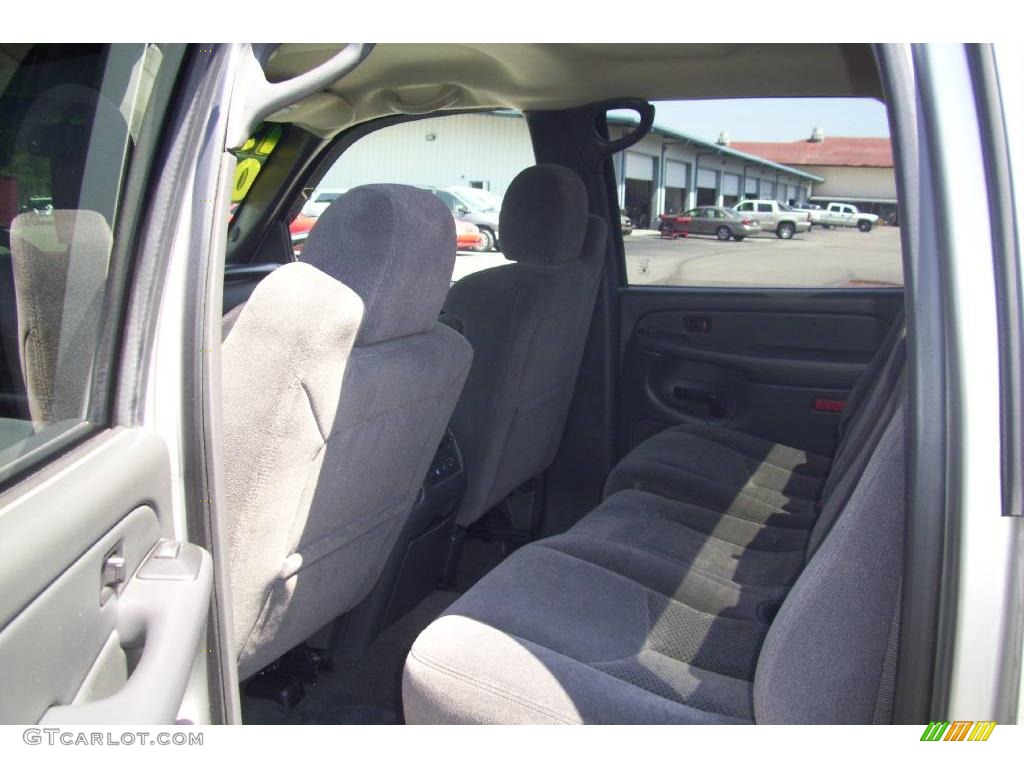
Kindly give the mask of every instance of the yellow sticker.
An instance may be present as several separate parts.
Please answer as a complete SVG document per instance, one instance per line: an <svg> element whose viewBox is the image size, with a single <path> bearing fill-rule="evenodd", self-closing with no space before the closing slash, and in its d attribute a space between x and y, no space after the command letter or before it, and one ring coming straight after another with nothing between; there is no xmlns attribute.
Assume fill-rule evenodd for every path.
<svg viewBox="0 0 1024 768"><path fill-rule="evenodd" d="M231 199L233 203L241 202L245 197L259 172L261 167L261 162L255 158L248 158L239 162L236 167Z"/></svg>
<svg viewBox="0 0 1024 768"><path fill-rule="evenodd" d="M271 125L264 136L260 140L255 152L257 154L265 157L270 155L270 154L276 146L281 134L280 126L276 125Z"/></svg>

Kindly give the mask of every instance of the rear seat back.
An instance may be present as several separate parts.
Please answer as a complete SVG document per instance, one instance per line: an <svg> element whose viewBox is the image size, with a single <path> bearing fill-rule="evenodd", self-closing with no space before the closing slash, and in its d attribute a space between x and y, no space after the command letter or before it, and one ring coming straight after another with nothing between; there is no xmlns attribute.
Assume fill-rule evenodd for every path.
<svg viewBox="0 0 1024 768"><path fill-rule="evenodd" d="M849 463L855 461L856 454L866 444L874 443L869 437L876 430L880 415L891 399L906 358L906 330L902 312L895 320L881 346L851 391L839 425L839 438L832 466L822 492L822 500L828 499L847 470Z"/></svg>
<svg viewBox="0 0 1024 768"><path fill-rule="evenodd" d="M864 411L864 402L870 397L880 373L888 363L891 351L901 337L905 336L905 310L901 307L894 318L880 346L848 394L846 406L841 415L838 430L839 439L842 440L848 433L856 416Z"/></svg>
<svg viewBox="0 0 1024 768"><path fill-rule="evenodd" d="M754 683L754 714L757 723L867 723L887 721L890 713L903 559L905 492L905 465L906 399L902 396L848 503L792 588L768 632L759 657Z"/></svg>
<svg viewBox="0 0 1024 768"><path fill-rule="evenodd" d="M875 453L887 424L905 396L904 370L906 359L905 327L900 323L892 337L892 345L882 367L873 372L874 385L863 401L858 418L853 421L847 434L840 446L824 486L821 504L822 510L813 528L808 542L807 553L808 559L815 553L839 515L846 506L868 462Z"/></svg>

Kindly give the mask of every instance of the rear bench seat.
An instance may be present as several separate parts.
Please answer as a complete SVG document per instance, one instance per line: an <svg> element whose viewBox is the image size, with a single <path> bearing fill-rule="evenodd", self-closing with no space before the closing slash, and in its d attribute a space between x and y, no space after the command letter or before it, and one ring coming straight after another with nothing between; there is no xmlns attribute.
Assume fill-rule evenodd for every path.
<svg viewBox="0 0 1024 768"><path fill-rule="evenodd" d="M403 684L404 715L409 723L685 723L886 722L889 716L902 553L904 497L905 349L902 322L897 322L850 397L835 458L816 456L725 429L685 426L659 433L629 453L608 477L605 500L565 534L533 543L517 551L458 600L417 639L407 659Z"/></svg>

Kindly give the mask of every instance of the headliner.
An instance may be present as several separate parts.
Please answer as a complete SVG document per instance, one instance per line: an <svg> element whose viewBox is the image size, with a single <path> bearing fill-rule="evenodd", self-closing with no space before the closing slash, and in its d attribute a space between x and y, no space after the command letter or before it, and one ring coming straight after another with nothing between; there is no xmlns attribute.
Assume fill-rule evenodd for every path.
<svg viewBox="0 0 1024 768"><path fill-rule="evenodd" d="M363 63L325 92L309 98L276 119L293 122L322 135L331 135L350 125L415 108L456 87L461 95L450 109L512 108L524 111L565 108L617 97L640 97L651 101L683 99L820 96L881 98L881 88L871 47L865 44L483 44L378 44ZM311 69L338 51L344 44L281 44L269 58L264 68L270 80L283 80Z"/></svg>

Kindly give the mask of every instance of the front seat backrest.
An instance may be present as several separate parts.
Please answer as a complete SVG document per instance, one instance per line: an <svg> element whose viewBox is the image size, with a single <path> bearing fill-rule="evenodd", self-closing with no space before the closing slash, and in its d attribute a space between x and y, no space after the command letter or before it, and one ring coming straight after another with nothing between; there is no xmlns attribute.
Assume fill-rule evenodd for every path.
<svg viewBox="0 0 1024 768"><path fill-rule="evenodd" d="M468 485L458 516L459 525L470 525L522 483L541 473L551 464L563 432L591 318L603 260L606 228L604 220L589 214L588 196L583 182L575 172L562 166L542 164L526 169L513 180L503 200L499 226L504 255L516 263L474 273L454 284L445 303L445 320L461 330L474 349L474 362L451 424L466 464Z"/></svg>
<svg viewBox="0 0 1024 768"><path fill-rule="evenodd" d="M427 191L399 185L374 185L353 189L328 206L309 236L301 262L282 266L263 280L243 307L227 316L222 359L227 506L230 520L230 565L240 677L247 677L357 604L373 586L413 505L465 379L473 355L470 345L460 335L436 321L455 266L454 220L441 201Z"/></svg>
<svg viewBox="0 0 1024 768"><path fill-rule="evenodd" d="M113 235L106 219L94 210L61 210L45 214L30 212L16 216L11 227L11 262L17 307L19 350L29 412L37 430L47 424L65 420L86 418L94 358L100 326Z"/></svg>

